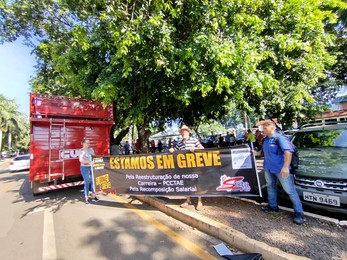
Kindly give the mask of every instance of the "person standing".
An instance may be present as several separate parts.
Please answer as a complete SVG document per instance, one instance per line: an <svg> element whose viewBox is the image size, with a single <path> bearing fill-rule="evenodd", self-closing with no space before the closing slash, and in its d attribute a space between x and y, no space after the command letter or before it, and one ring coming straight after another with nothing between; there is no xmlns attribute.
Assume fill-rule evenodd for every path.
<svg viewBox="0 0 347 260"><path fill-rule="evenodd" d="M224 147L224 137L221 135L219 135L218 142L218 146L221 147L219 148Z"/></svg>
<svg viewBox="0 0 347 260"><path fill-rule="evenodd" d="M136 139L135 146L135 153L138 154L140 153L140 146L139 139Z"/></svg>
<svg viewBox="0 0 347 260"><path fill-rule="evenodd" d="M261 208L264 212L275 212L279 211L277 199L277 180L279 180L284 190L288 195L293 204L294 213L293 223L300 225L304 223L304 214L302 204L295 188L293 177L290 173L290 165L292 156L292 152L294 152L293 147L288 139L284 136L276 132L276 126L274 122L267 119L262 125L263 127L263 131L266 136L263 142L264 164L264 169L268 195L268 205Z"/></svg>
<svg viewBox="0 0 347 260"><path fill-rule="evenodd" d="M164 152L168 152L168 140L166 139L164 139L163 144L163 150Z"/></svg>
<svg viewBox="0 0 347 260"><path fill-rule="evenodd" d="M80 150L79 159L81 165L80 168L81 172L84 182L84 191L85 203L86 205L90 205L88 195L89 197L89 191L91 190L93 198L93 201L98 202L99 200L96 196L93 184L92 173L92 166L93 162L92 159L92 155L94 155L94 151L90 146L90 140L88 139L83 139L82 144L82 149Z"/></svg>
<svg viewBox="0 0 347 260"><path fill-rule="evenodd" d="M231 136L229 132L226 132L225 141L226 144L225 145L229 147L231 143Z"/></svg>
<svg viewBox="0 0 347 260"><path fill-rule="evenodd" d="M160 141L162 140L159 140L157 146L158 146L158 150L160 154L161 153L163 146L162 142Z"/></svg>
<svg viewBox="0 0 347 260"><path fill-rule="evenodd" d="M119 155L120 153L119 145L117 145L114 141L111 146L111 155Z"/></svg>
<svg viewBox="0 0 347 260"><path fill-rule="evenodd" d="M191 130L188 126L184 125L179 129L179 132L182 138L182 140L178 141L177 142L173 147L168 150L172 153L176 150L189 150L190 152L194 152L196 148L197 149L204 149L204 148L198 139L190 137L191 131ZM202 210L203 206L202 199L201 197L198 197L198 202L196 208L196 210ZM180 205L183 209L184 208L191 204L191 200L190 197L187 197L185 202Z"/></svg>
<svg viewBox="0 0 347 260"><path fill-rule="evenodd" d="M124 143L124 149L125 155L129 155L130 153L130 146L129 141L126 141L125 145Z"/></svg>
<svg viewBox="0 0 347 260"><path fill-rule="evenodd" d="M249 129L248 128L247 133L246 142L255 144L256 140L256 138L253 132Z"/></svg>
<svg viewBox="0 0 347 260"><path fill-rule="evenodd" d="M256 147L259 152L262 148L263 138L262 130L261 132L258 128L256 131L255 139L256 137Z"/></svg>
<svg viewBox="0 0 347 260"><path fill-rule="evenodd" d="M234 133L235 132L231 133L231 137L230 140L231 138L230 142L230 146L232 146L236 145L236 137Z"/></svg>
<svg viewBox="0 0 347 260"><path fill-rule="evenodd" d="M154 140L151 140L150 145L152 154L153 153L155 153L156 149L156 145Z"/></svg>

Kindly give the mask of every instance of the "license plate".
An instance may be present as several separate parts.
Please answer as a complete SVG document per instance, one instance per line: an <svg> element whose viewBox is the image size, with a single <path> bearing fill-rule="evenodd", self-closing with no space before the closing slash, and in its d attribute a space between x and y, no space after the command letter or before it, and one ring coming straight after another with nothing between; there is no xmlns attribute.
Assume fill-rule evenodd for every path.
<svg viewBox="0 0 347 260"><path fill-rule="evenodd" d="M340 198L336 196L325 195L316 193L307 192L303 192L303 198L306 202L307 201L318 203L325 204L333 206L340 206Z"/></svg>

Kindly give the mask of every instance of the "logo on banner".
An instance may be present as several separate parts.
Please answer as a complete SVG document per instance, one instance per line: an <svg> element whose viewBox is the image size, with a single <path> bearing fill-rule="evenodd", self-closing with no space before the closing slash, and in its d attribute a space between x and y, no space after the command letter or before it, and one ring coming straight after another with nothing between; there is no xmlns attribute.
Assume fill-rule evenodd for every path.
<svg viewBox="0 0 347 260"><path fill-rule="evenodd" d="M81 149L66 149L64 150L59 150L59 159L74 159L78 158L80 150Z"/></svg>
<svg viewBox="0 0 347 260"><path fill-rule="evenodd" d="M243 182L244 178L243 176L229 177L225 175L222 175L220 178L220 186L215 189L218 191L238 192L248 192L252 189L251 188L248 182Z"/></svg>

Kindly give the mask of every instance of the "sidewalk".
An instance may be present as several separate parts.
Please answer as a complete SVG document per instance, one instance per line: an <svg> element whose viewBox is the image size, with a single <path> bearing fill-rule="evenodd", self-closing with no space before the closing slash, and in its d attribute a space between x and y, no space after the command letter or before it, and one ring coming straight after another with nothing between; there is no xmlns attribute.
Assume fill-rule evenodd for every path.
<svg viewBox="0 0 347 260"><path fill-rule="evenodd" d="M275 260L293 259L298 260L309 259L309 258L287 253L277 248L268 245L262 242L257 241L248 237L244 234L226 225L206 217L197 211L196 212L180 207L179 204L175 205L170 205L164 200L156 197L142 196L137 196L136 198L157 208L161 211L201 231L219 239L232 246L235 247L241 251L248 253L261 253L264 259Z"/></svg>

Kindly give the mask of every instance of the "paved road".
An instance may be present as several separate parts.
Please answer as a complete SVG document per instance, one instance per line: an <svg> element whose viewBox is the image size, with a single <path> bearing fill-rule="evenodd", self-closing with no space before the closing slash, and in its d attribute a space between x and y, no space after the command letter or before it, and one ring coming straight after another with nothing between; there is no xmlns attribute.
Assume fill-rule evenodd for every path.
<svg viewBox="0 0 347 260"><path fill-rule="evenodd" d="M83 194L81 188L76 187L34 197L31 193L28 178L28 172L7 173L5 163L0 163L0 237L1 259L51 260L56 259L163 259L221 259L214 251L213 246L221 242L205 235L173 219L151 207L136 201L129 205L128 197L112 196L100 196L101 202L87 206L82 202Z"/></svg>

